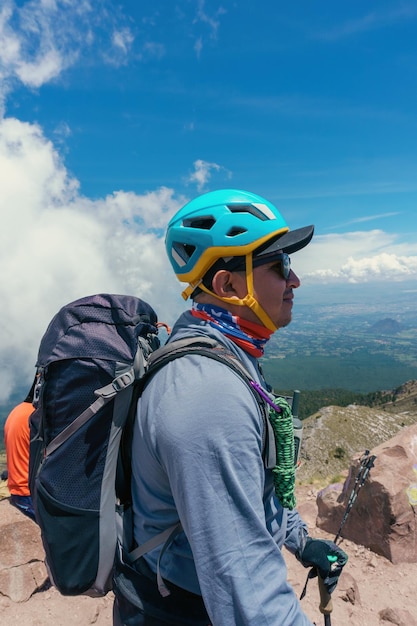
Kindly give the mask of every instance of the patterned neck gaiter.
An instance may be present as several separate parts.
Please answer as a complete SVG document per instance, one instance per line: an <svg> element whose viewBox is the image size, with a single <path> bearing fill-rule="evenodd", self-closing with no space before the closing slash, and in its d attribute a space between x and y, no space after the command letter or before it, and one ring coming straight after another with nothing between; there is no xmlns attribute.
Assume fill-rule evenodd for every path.
<svg viewBox="0 0 417 626"><path fill-rule="evenodd" d="M259 324L253 323L233 315L225 309L215 305L194 303L191 312L194 317L205 320L214 328L221 332L249 354L257 358L263 356L265 345L273 332Z"/></svg>

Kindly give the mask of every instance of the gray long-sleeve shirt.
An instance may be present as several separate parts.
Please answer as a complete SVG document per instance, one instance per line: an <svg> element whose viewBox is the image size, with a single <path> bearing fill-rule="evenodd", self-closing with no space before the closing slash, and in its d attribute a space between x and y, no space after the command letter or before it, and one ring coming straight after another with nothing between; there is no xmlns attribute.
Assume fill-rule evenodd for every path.
<svg viewBox="0 0 417 626"><path fill-rule="evenodd" d="M265 469L262 454L264 420L254 397L246 383L226 365L203 356L187 355L169 363L152 378L139 401L133 441L133 480L132 484L136 541L140 544L180 520L183 528L161 560L161 576L181 587L202 595L213 626L311 626L287 580L286 566L280 549L284 544L293 554L298 546L300 533L305 532L305 526L297 512L283 509L274 495L272 471ZM256 360L207 324L186 312L179 319L172 332L172 341L186 336L208 335L223 343L240 358L255 380L264 385ZM144 557L155 572L160 547Z"/></svg>

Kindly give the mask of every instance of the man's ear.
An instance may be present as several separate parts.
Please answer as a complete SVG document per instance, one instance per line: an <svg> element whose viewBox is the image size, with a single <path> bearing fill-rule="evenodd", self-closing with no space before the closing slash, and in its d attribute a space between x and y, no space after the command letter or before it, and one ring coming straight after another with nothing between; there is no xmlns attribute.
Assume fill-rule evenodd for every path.
<svg viewBox="0 0 417 626"><path fill-rule="evenodd" d="M212 280L212 290L214 294L220 297L231 298L243 298L246 294L246 284L245 275L240 272L231 272L227 270L219 270L214 276Z"/></svg>

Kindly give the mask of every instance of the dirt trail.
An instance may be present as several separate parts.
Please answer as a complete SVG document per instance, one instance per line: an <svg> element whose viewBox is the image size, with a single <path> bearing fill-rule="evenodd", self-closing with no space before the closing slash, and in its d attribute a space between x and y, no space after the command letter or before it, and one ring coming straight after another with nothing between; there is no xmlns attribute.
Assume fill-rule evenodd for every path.
<svg viewBox="0 0 417 626"><path fill-rule="evenodd" d="M416 595L417 563L396 565L362 547L343 539L341 545L350 557L338 587L333 596L334 609L331 618L332 626L390 626L394 623L398 626L417 626L417 602ZM95 599L84 597L63 597L54 588L33 595L27 602L16 604L4 596L0 598L1 626L86 626L93 624L99 626L110 626L112 622L112 593L104 598ZM311 536L333 539L327 533L315 528L316 507L315 502L316 490L310 486L297 487L298 506L309 527ZM318 625L324 624L324 619L319 610L319 594L316 580L310 580L306 597L302 601L302 607L310 619ZM286 553L289 579L299 597L304 586L307 572L290 554Z"/></svg>

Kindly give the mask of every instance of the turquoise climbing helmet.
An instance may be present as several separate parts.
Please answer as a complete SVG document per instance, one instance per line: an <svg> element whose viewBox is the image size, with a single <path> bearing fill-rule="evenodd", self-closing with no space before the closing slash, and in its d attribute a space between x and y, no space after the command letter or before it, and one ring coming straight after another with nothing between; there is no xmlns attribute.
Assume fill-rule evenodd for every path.
<svg viewBox="0 0 417 626"><path fill-rule="evenodd" d="M185 298L189 296L215 262L222 258L226 260L232 257L244 257L261 247L265 259L270 258L275 249L291 253L305 246L311 239L313 232L313 226L290 231L283 217L274 205L256 194L242 190L224 189L203 194L191 201L178 211L169 222L165 241L167 253L175 273L181 282L189 283L190 287L183 294ZM271 241L271 246L264 245Z"/></svg>

